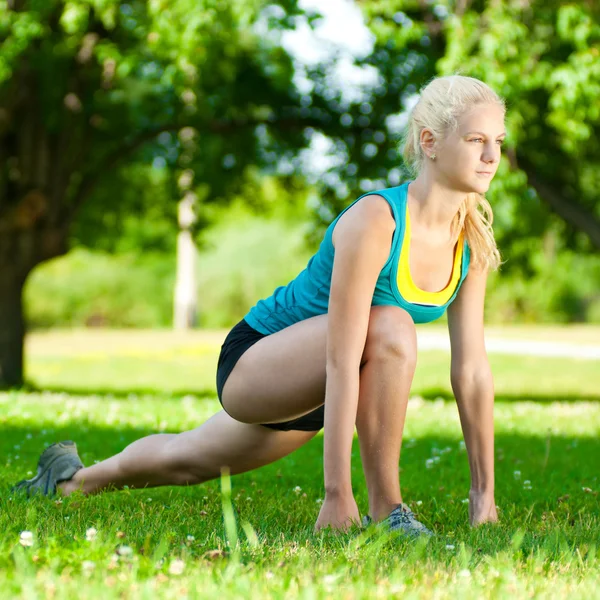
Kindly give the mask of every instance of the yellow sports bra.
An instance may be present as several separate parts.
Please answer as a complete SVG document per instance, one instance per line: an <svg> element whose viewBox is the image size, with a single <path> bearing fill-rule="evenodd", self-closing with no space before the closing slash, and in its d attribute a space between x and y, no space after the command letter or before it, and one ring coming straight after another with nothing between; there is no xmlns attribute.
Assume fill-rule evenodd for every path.
<svg viewBox="0 0 600 600"><path fill-rule="evenodd" d="M454 259L451 278L447 286L443 289L437 292L430 292L422 290L415 285L410 272L410 246L411 230L410 217L407 201L406 206L404 235L398 263L397 278L397 284L399 292L407 302L429 306L441 306L447 303L454 293L461 279L461 262L463 250L463 232L461 232L458 238L454 254Z"/></svg>

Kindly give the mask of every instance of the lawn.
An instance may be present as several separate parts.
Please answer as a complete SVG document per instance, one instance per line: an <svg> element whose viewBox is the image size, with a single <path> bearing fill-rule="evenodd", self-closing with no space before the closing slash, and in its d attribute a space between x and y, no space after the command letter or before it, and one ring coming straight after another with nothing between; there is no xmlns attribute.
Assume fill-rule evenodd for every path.
<svg viewBox="0 0 600 600"><path fill-rule="evenodd" d="M214 390L214 368L222 334L183 336L168 334L85 333L32 335L28 348L28 375L33 385L25 391L0 394L1 446L4 463L1 505L0 594L33 598L238 598L242 597L359 598L525 598L595 598L600 581L599 489L600 439L600 371L597 362L526 357L490 356L496 377L496 497L501 523L472 530L467 523L468 468L457 415L448 382L448 356L442 352L423 352L413 388L402 451L401 478L404 499L437 537L417 543L368 531L336 535L314 535L312 530L322 496L321 435L281 462L232 479L231 497L227 493L227 479L195 487L125 491L88 497L25 500L9 495L9 484L33 471L41 448L55 440L75 439L85 464L108 457L144 434L193 428L219 409ZM367 498L357 445L353 454L353 482L360 510L366 512Z"/></svg>

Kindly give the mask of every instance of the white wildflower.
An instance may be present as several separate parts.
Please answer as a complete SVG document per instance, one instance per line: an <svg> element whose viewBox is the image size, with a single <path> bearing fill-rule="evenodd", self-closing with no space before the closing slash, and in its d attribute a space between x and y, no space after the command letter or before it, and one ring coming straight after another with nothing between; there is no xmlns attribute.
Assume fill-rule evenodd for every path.
<svg viewBox="0 0 600 600"><path fill-rule="evenodd" d="M459 577L465 578L469 578L471 577L471 573L468 569L464 569L460 571L459 571L457 575Z"/></svg>
<svg viewBox="0 0 600 600"><path fill-rule="evenodd" d="M192 535L187 535L187 537L186 538L188 542L192 542L195 541L195 537Z"/></svg>
<svg viewBox="0 0 600 600"><path fill-rule="evenodd" d="M95 528L91 527L86 530L86 540L90 542L94 540L95 539L97 534L97 530Z"/></svg>
<svg viewBox="0 0 600 600"><path fill-rule="evenodd" d="M423 501L420 500L416 501L416 505L419 506L423 505L422 504L422 502Z"/></svg>
<svg viewBox="0 0 600 600"><path fill-rule="evenodd" d="M133 550L130 546L124 545L122 545L118 547L116 551L118 555L124 557L128 557L132 555L133 554Z"/></svg>
<svg viewBox="0 0 600 600"><path fill-rule="evenodd" d="M22 546L27 547L29 547L33 545L33 533L30 531L22 531L20 535L19 542Z"/></svg>
<svg viewBox="0 0 600 600"><path fill-rule="evenodd" d="M185 567L185 563L183 560L179 559L175 559L173 560L172 560L169 566L169 574L174 575L181 575L183 572Z"/></svg>
<svg viewBox="0 0 600 600"><path fill-rule="evenodd" d="M460 501L464 504L465 504L469 503L469 499L467 498L464 499Z"/></svg>
<svg viewBox="0 0 600 600"><path fill-rule="evenodd" d="M316 501L317 504L319 504L323 502L323 499L322 498L318 498Z"/></svg>
<svg viewBox="0 0 600 600"><path fill-rule="evenodd" d="M86 560L82 562L81 566L84 573L91 573L95 568L96 564L94 561Z"/></svg>
<svg viewBox="0 0 600 600"><path fill-rule="evenodd" d="M296 486L293 490L296 494L299 494L302 490L300 486Z"/></svg>
<svg viewBox="0 0 600 600"><path fill-rule="evenodd" d="M428 459L425 461L425 465L427 469L431 469L434 465L434 460L432 459Z"/></svg>
<svg viewBox="0 0 600 600"><path fill-rule="evenodd" d="M448 550L451 551L455 549L455 546L451 544L447 544L445 547L447 551Z"/></svg>
<svg viewBox="0 0 600 600"><path fill-rule="evenodd" d="M521 476L521 472L519 470L515 470L513 474L515 479L515 480L519 480Z"/></svg>

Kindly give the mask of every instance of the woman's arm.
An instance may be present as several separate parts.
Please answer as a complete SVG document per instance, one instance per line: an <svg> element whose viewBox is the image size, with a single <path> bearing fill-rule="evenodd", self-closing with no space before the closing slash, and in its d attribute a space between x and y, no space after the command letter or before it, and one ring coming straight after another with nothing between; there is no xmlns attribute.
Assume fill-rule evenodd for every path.
<svg viewBox="0 0 600 600"><path fill-rule="evenodd" d="M448 323L450 336L452 357L451 362L451 383L457 402L468 455L471 475L471 484L469 510L470 523L473 525L488 521L496 521L497 517L494 496L494 430L493 415L494 393L493 379L485 348L483 320L485 292L487 273L471 269L455 300L448 309Z"/></svg>
<svg viewBox="0 0 600 600"><path fill-rule="evenodd" d="M328 526L345 528L354 520L359 518L351 487L350 460L358 402L360 365L365 345L373 295L378 276L389 255L395 223L388 204L381 196L368 196L343 215L335 228L333 238L335 249L328 313L326 384L324 430L324 469L325 499L316 524L317 529Z"/></svg>

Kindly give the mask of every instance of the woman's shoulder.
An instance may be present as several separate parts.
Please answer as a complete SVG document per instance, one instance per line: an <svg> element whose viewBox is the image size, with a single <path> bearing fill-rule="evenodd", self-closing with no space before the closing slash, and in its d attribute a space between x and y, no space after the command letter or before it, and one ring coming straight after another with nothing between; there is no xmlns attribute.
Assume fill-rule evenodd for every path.
<svg viewBox="0 0 600 600"><path fill-rule="evenodd" d="M340 235L351 234L355 235L357 231L366 230L373 232L373 235L384 234L389 231L393 231L395 227L395 219L393 210L388 200L377 192L374 192L362 197L344 212L340 217L332 234L332 239L334 246L337 239Z"/></svg>

